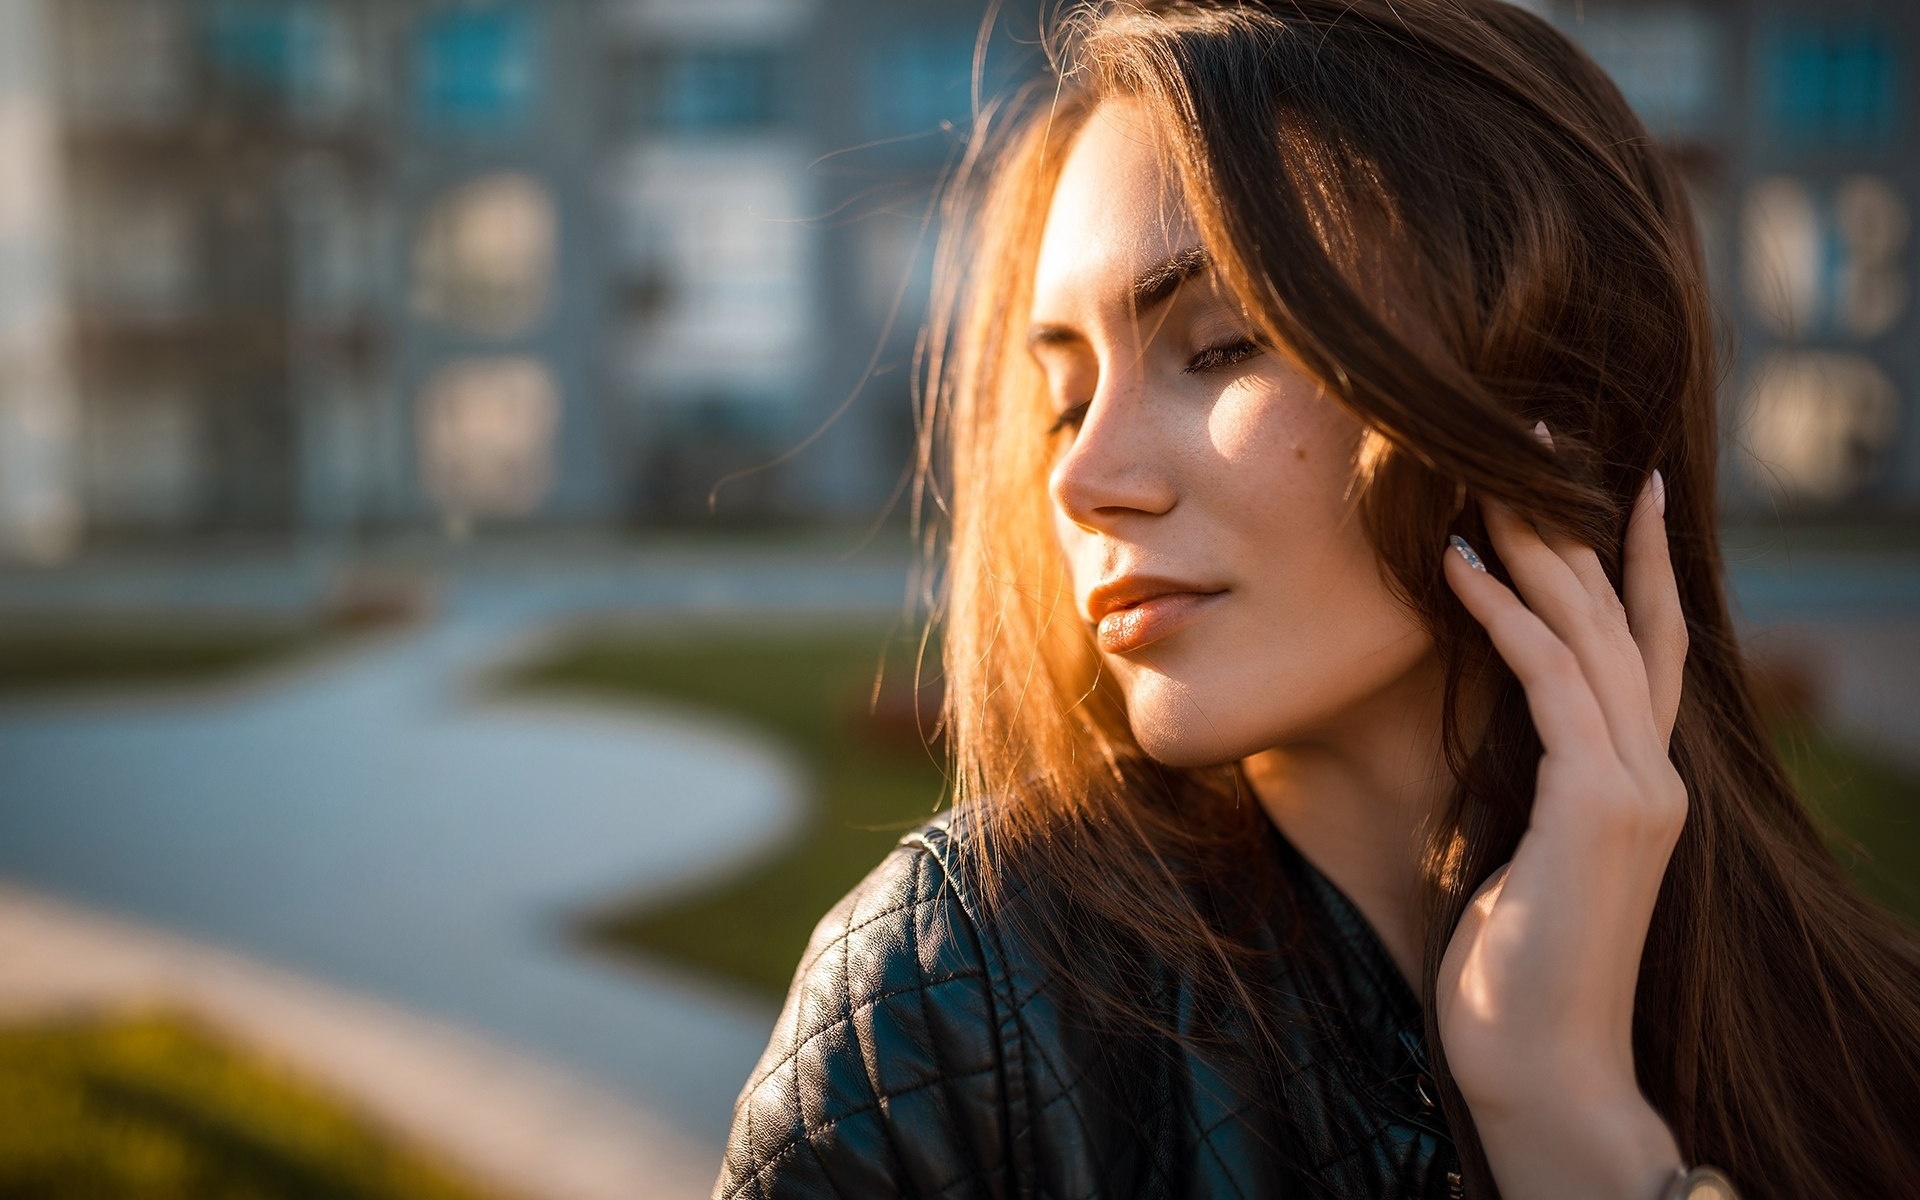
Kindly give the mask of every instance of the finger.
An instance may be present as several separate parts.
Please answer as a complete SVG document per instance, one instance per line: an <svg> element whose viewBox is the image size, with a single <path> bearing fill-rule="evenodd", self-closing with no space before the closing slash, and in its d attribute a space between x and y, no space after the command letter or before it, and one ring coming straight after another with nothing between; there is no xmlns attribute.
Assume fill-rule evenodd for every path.
<svg viewBox="0 0 1920 1200"><path fill-rule="evenodd" d="M1531 601L1533 590L1551 607L1575 607L1590 594L1566 558L1548 539L1555 538L1566 544L1567 538L1540 529L1517 514L1503 502L1490 497L1483 497L1480 502L1485 523L1495 549L1507 567L1522 595Z"/></svg>
<svg viewBox="0 0 1920 1200"><path fill-rule="evenodd" d="M1538 530L1496 500L1481 501L1488 531L1522 599L1574 653L1599 704L1617 752L1626 761L1664 759L1664 742L1657 737L1644 666L1630 632L1627 614L1589 549L1579 548L1599 577L1597 589L1581 579L1565 557L1548 546Z"/></svg>
<svg viewBox="0 0 1920 1200"><path fill-rule="evenodd" d="M1467 610L1486 631L1495 648L1523 686L1537 732L1548 753L1617 759L1601 708L1573 651L1508 587L1478 567L1466 542L1456 537L1444 557L1446 579Z"/></svg>
<svg viewBox="0 0 1920 1200"><path fill-rule="evenodd" d="M1670 742L1677 715L1689 638L1684 613L1679 597L1664 520L1664 480L1656 470L1638 495L1627 529L1623 573L1623 592L1628 624L1644 665L1651 710L1663 749Z"/></svg>
<svg viewBox="0 0 1920 1200"><path fill-rule="evenodd" d="M1597 556L1589 545L1553 527L1538 528L1539 536L1569 567L1590 595L1596 598L1612 598L1617 594ZM1535 424L1532 435L1550 450L1554 448L1554 439L1545 422L1541 421Z"/></svg>

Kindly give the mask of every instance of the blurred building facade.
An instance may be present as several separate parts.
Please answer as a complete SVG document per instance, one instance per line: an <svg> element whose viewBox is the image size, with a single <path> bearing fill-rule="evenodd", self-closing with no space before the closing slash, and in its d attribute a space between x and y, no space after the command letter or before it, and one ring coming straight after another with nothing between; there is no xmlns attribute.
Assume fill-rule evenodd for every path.
<svg viewBox="0 0 1920 1200"><path fill-rule="evenodd" d="M60 251L63 210L58 142L59 113L52 66L41 50L50 36L47 14L38 4L0 0L0 560L18 558L30 561L57 559L72 548L79 537L81 509L73 484L79 408L67 370L67 318Z"/></svg>
<svg viewBox="0 0 1920 1200"><path fill-rule="evenodd" d="M594 269L581 232L589 213L592 128L576 116L589 102L578 76L559 68L590 38L577 5L420 5L383 0L65 0L43 6L44 57L55 69L69 355L80 415L69 485L90 533L112 534L335 533L386 522L600 514L600 432L583 398L592 394Z"/></svg>
<svg viewBox="0 0 1920 1200"><path fill-rule="evenodd" d="M930 195L965 136L981 3L946 0L0 0L0 554L49 558L92 537L194 538L234 531L331 539L400 527L645 521L726 515L872 516L887 502L911 458L911 357L928 284ZM1920 513L1920 346L1910 208L1920 185L1914 56L1920 45L1920 6L1897 0L1544 0L1533 4L1591 50L1688 168L1724 308L1742 349L1728 382L1729 500L1740 506ZM1032 39L1034 5L1002 10L1005 45ZM988 74L988 88L1023 66L1012 50Z"/></svg>
<svg viewBox="0 0 1920 1200"><path fill-rule="evenodd" d="M1917 252L1911 218L1920 187L1919 5L1901 0L1645 0L1578 4L1562 0L1549 14L1607 69L1656 135L1674 149L1692 185L1721 311L1738 348L1723 394L1726 498L1732 510L1791 515L1920 515L1920 313L1914 302Z"/></svg>

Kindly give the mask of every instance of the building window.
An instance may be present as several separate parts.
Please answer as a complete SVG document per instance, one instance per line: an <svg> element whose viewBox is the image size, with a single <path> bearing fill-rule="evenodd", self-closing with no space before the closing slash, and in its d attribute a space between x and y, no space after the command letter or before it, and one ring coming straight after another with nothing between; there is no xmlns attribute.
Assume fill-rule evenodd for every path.
<svg viewBox="0 0 1920 1200"><path fill-rule="evenodd" d="M199 420L187 396L162 384L94 396L82 420L86 510L94 521L107 526L164 527L185 524L201 513L211 465Z"/></svg>
<svg viewBox="0 0 1920 1200"><path fill-rule="evenodd" d="M1773 335L1792 339L1839 334L1859 341L1888 331L1906 309L1909 287L1904 259L1909 233L1909 208L1897 188L1881 177L1863 174L1847 177L1831 187L1815 187L1796 177L1780 176L1759 181L1749 190L1742 211L1742 272L1745 292L1756 317Z"/></svg>
<svg viewBox="0 0 1920 1200"><path fill-rule="evenodd" d="M166 322L186 315L200 299L201 278L196 213L186 197L164 189L115 188L83 192L75 201L72 218L76 235L69 245L74 258L76 291L83 309L111 318Z"/></svg>
<svg viewBox="0 0 1920 1200"><path fill-rule="evenodd" d="M1785 23L1773 30L1764 43L1762 75L1766 92L1765 110L1776 137L1793 143L1887 146L1897 134L1901 84L1895 44L1886 29L1874 21L1840 24Z"/></svg>
<svg viewBox="0 0 1920 1200"><path fill-rule="evenodd" d="M1773 352L1761 360L1749 392L1741 432L1750 455L1748 471L1762 487L1781 489L1791 495L1826 502L1844 501L1880 475L1898 430L1900 406L1896 387L1879 368L1861 355L1795 350Z"/></svg>
<svg viewBox="0 0 1920 1200"><path fill-rule="evenodd" d="M430 127L454 131L499 132L522 126L528 118L537 86L533 26L526 11L517 3L445 8L425 18L415 34L415 103L421 121Z"/></svg>
<svg viewBox="0 0 1920 1200"><path fill-rule="evenodd" d="M159 124L178 118L192 102L191 30L182 10L164 0L63 0L62 4L45 8L59 18L63 37L62 83L72 110L81 121L108 124Z"/></svg>
<svg viewBox="0 0 1920 1200"><path fill-rule="evenodd" d="M443 367L429 379L421 394L417 414L420 467L424 488L451 527L462 531L479 519L524 517L536 509L550 488L559 411L559 391L546 365L530 357L460 359Z"/></svg>
<svg viewBox="0 0 1920 1200"><path fill-rule="evenodd" d="M427 212L414 247L414 307L417 312L473 333L507 338L529 331L545 314L553 291L559 233L557 213L550 192L538 179L520 172L499 172L471 180L440 197Z"/></svg>
<svg viewBox="0 0 1920 1200"><path fill-rule="evenodd" d="M786 56L772 48L691 48L645 58L634 67L633 120L641 129L665 134L699 134L760 131L781 125L788 117L791 74Z"/></svg>
<svg viewBox="0 0 1920 1200"><path fill-rule="evenodd" d="M1723 74L1719 51L1725 37L1713 16L1691 6L1677 5L1668 7L1605 9L1594 6L1576 10L1560 23L1562 30L1578 42L1609 75L1653 134L1660 137L1699 137L1712 133Z"/></svg>
<svg viewBox="0 0 1920 1200"><path fill-rule="evenodd" d="M318 3L281 0L219 0L205 10L202 31L205 60L216 83L241 100L265 99L298 114L319 116L335 113L351 106L358 78L357 66L339 8Z"/></svg>
<svg viewBox="0 0 1920 1200"><path fill-rule="evenodd" d="M971 115L971 84L976 37L972 32L915 30L883 39L869 47L864 70L865 99L861 109L869 123L868 134L877 137L932 133L947 123L965 126Z"/></svg>

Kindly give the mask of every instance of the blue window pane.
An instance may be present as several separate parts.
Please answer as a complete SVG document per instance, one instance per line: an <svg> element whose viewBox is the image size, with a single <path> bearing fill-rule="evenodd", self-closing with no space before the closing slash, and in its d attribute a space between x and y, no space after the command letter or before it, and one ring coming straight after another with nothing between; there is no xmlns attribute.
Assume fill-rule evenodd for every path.
<svg viewBox="0 0 1920 1200"><path fill-rule="evenodd" d="M524 124L533 101L536 83L532 22L519 4L443 9L424 20L417 31L415 50L415 93L417 110L423 122L431 126L479 131L498 131Z"/></svg>
<svg viewBox="0 0 1920 1200"><path fill-rule="evenodd" d="M1765 55L1766 109L1774 134L1787 142L1885 146L1897 136L1901 67L1894 42L1878 24L1826 25L1791 24L1775 29L1767 41Z"/></svg>
<svg viewBox="0 0 1920 1200"><path fill-rule="evenodd" d="M931 132L940 128L943 121L963 126L969 118L975 35L968 31L937 32L915 31L886 39L869 48L864 74L865 94L862 110L868 121L871 136L885 136Z"/></svg>
<svg viewBox="0 0 1920 1200"><path fill-rule="evenodd" d="M284 99L300 96L312 88L318 72L323 15L311 4L294 4L281 0L222 0L205 10L204 43L206 62L216 77L240 89Z"/></svg>
<svg viewBox="0 0 1920 1200"><path fill-rule="evenodd" d="M774 127L786 117L789 74L782 54L770 49L691 49L652 59L641 68L638 91L639 122L645 127L671 133L743 132Z"/></svg>

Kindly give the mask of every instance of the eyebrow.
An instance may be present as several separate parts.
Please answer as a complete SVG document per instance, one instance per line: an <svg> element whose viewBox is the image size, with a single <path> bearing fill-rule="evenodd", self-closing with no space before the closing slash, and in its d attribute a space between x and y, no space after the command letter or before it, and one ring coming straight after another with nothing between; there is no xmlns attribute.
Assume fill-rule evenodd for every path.
<svg viewBox="0 0 1920 1200"><path fill-rule="evenodd" d="M1169 299L1180 285L1211 268L1213 261L1205 247L1195 246L1179 252L1141 273L1130 286L1129 295L1132 306L1136 312L1144 312Z"/></svg>
<svg viewBox="0 0 1920 1200"><path fill-rule="evenodd" d="M1129 285L1128 296L1132 311L1139 316L1167 301L1182 284L1212 268L1215 263L1205 247L1195 246L1177 252L1139 273ZM1054 345L1078 339L1080 335L1069 327L1045 323L1033 325L1028 336L1028 346Z"/></svg>

